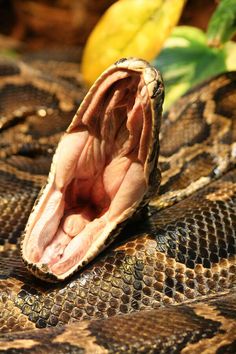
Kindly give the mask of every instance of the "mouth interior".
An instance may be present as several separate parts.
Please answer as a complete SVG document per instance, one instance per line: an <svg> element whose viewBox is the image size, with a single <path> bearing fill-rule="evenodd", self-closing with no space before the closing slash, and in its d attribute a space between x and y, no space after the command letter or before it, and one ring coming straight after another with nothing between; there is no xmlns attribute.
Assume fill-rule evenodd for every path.
<svg viewBox="0 0 236 354"><path fill-rule="evenodd" d="M84 262L100 249L111 231L121 222L131 216L142 200L147 190L147 176L145 176L145 163L151 138L152 118L148 90L141 73L124 70L119 70L108 76L89 94L58 146L53 162L53 166L50 173L51 177L31 217L30 227L27 232L26 257L30 263L46 264L50 271L59 276L65 274Z"/></svg>

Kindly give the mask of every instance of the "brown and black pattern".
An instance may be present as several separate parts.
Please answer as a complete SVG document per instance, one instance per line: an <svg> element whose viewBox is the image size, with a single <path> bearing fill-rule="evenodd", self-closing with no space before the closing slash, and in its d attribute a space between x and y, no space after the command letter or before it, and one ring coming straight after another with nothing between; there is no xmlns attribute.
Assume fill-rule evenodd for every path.
<svg viewBox="0 0 236 354"><path fill-rule="evenodd" d="M219 75L212 81L208 81L192 90L180 99L173 107L168 114L163 116L160 138L160 155L159 160L162 173L162 180L159 195L150 203L159 209L166 207L191 194L206 185L213 179L219 177L235 164L236 154L236 110L235 106L236 98L236 73L232 72L221 75Z"/></svg>
<svg viewBox="0 0 236 354"><path fill-rule="evenodd" d="M25 269L19 254L19 240L32 206L41 187L45 182L55 144L71 118L82 95L79 87L56 78L56 84L38 71L22 64L4 61L0 66L0 84L3 94L0 98L1 149L0 174L0 288L0 352L17 353L119 353L234 353L236 335L235 320L235 236L236 224L235 117L236 73L223 74L208 82L184 97L164 119L161 129L161 149L160 166L163 172L160 194L134 219L124 228L115 243L84 269L65 282L53 285L36 279ZM12 113L9 105L12 100Z"/></svg>
<svg viewBox="0 0 236 354"><path fill-rule="evenodd" d="M104 320L100 319L80 322L60 327L11 333L0 335L0 353L67 353L144 353L180 353L185 354L206 352L211 353L235 353L236 330L234 321L236 314L236 298L234 293L228 293L222 298L218 298L193 304L162 308L114 317ZM227 311L230 305L231 311Z"/></svg>
<svg viewBox="0 0 236 354"><path fill-rule="evenodd" d="M7 313L5 307L2 308L6 320L11 318L12 328L7 327L5 321L2 330L23 329L27 326L44 327L68 323L79 320L98 318L105 318L135 311L156 308L162 306L200 299L207 295L220 293L234 286L236 278L235 252L236 208L236 174L234 170L217 181L192 196L169 208L158 213L152 207L141 216L141 220L129 224L120 235L119 240L83 271L74 276L71 280L58 285L51 285L40 282L28 274L22 263L17 250L12 253L7 252L1 256L2 282L2 304L5 298L11 299L11 304ZM18 314L25 314L28 325L24 322L21 329ZM17 280L22 285L16 288L5 285ZM8 239L11 244L17 241L13 237ZM15 316L15 307L21 310ZM20 219L19 226L23 223Z"/></svg>
<svg viewBox="0 0 236 354"><path fill-rule="evenodd" d="M47 152L49 149L53 149L58 142L61 135L66 129L83 97L85 91L76 87L65 80L47 75L20 62L17 64L13 61L9 61L0 58L0 88L1 92L0 99L0 131L1 135L0 146L1 150L0 157L4 157L17 154L30 156L36 150Z"/></svg>

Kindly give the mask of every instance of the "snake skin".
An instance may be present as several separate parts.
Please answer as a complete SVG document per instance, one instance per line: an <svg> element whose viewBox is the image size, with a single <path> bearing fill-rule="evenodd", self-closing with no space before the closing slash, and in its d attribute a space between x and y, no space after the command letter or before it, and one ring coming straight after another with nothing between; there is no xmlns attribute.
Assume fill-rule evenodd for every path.
<svg viewBox="0 0 236 354"><path fill-rule="evenodd" d="M27 331L4 335L0 335L0 352L28 353L79 353L154 353L182 353L186 354L207 352L212 353L211 349L214 345L214 352L221 354L234 352L236 336L234 319L236 314L235 297L230 294L220 300L212 299L206 302L169 308L161 308L157 310L138 312L131 315L124 315L103 320L96 320L79 322L68 325L39 330ZM171 317L171 326L169 321Z"/></svg>
<svg viewBox="0 0 236 354"><path fill-rule="evenodd" d="M234 353L236 335L235 318L235 283L236 273L235 250L236 215L236 173L235 167L236 145L236 73L222 74L190 92L163 118L160 137L161 144L160 163L163 177L159 193L136 219L131 220L114 243L83 270L61 284L48 284L34 278L25 268L19 254L19 239L35 199L46 177L54 150L61 134L69 123L83 95L80 87L63 78L54 78L24 64L3 60L0 64L0 148L0 314L0 351L12 353L64 353L68 352L79 353L201 353L209 349L209 353Z"/></svg>

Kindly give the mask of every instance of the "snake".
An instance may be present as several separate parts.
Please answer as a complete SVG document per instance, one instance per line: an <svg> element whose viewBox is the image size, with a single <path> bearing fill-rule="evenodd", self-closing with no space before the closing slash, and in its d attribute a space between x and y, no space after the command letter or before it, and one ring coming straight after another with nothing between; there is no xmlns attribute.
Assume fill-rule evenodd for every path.
<svg viewBox="0 0 236 354"><path fill-rule="evenodd" d="M235 280L236 180L235 166L236 150L236 72L222 73L195 87L176 102L170 110L161 117L161 108L164 90L161 75L146 62L140 59L121 59L102 74L86 95L77 66L68 60L12 60L4 58L0 60L0 135L0 195L1 223L0 238L0 353L166 353L234 353L236 336L235 315L236 311ZM108 233L103 233L91 256L91 243L84 254L73 258L72 264L58 272L52 267L62 260L66 247L55 259L48 257L47 247L54 249L51 240L46 242L39 257L36 252L44 237L38 238L34 246L31 235L44 228L36 227L36 220L45 219L44 210L50 210L46 201L57 191L66 191L73 189L77 201L70 200L64 203L56 223L73 242L77 238L67 226L71 217L81 218L81 210L89 209L89 221L97 220L112 211L108 224L113 223ZM119 192L113 193L103 186L102 199L108 196L108 204L96 204L97 190L101 188L100 177L91 182L96 194L86 194L86 185L80 181L85 196L79 194L75 179L83 180L78 171L84 172L97 166L98 176L104 176L112 163L118 159L125 160L122 181L127 177L129 169L134 168L138 181L131 179L123 195L128 198L130 204L112 203ZM93 164L84 159L86 168L73 169L78 160L79 141L105 142L98 164L93 156ZM108 176L107 186L116 184L119 169L114 168L115 173ZM73 171L69 179L62 177ZM69 160L69 168L63 167ZM79 228L75 222L76 235ZM96 214L91 216L91 208Z"/></svg>

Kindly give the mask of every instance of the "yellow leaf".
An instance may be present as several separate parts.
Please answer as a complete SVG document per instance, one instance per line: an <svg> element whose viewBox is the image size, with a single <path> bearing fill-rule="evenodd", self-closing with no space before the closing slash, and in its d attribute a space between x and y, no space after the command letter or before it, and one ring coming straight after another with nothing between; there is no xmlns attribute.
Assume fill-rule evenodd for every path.
<svg viewBox="0 0 236 354"><path fill-rule="evenodd" d="M161 49L164 42L178 21L186 0L120 0L112 5L106 12L95 27L90 36L85 47L82 62L82 71L85 81L90 85L98 77L103 70L120 58L133 56L142 58L148 60L152 60Z"/></svg>

